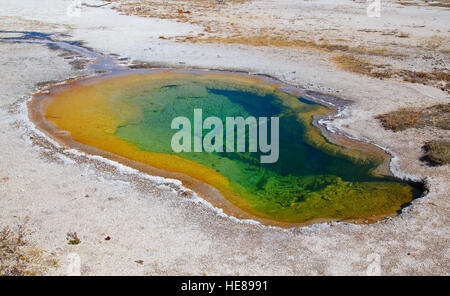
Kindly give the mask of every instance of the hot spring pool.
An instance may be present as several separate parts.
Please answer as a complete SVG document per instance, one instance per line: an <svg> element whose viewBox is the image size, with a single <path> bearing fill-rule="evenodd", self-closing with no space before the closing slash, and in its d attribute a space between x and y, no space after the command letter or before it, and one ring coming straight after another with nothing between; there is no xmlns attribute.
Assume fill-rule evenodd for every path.
<svg viewBox="0 0 450 296"><path fill-rule="evenodd" d="M394 178L374 175L373 171L382 161L379 155L342 147L331 143L321 135L320 130L311 124L313 115L330 113L329 109L321 105L307 101L296 95L282 90L279 84L269 83L263 79L250 76L213 73L199 73L193 74L169 71L144 74L135 74L76 82L68 86L56 89L39 101L42 109L41 127L46 128L55 137L68 137L66 133L54 132L58 130L70 132L70 139L84 147L91 147L166 172L176 173L188 188L193 179L214 187L228 202L215 204L225 210L235 207L257 219L287 223L309 223L313 221L336 220L359 220L393 215L420 192L407 184ZM173 119L182 115L195 124L194 109L201 109L203 118L213 116L225 121L227 117L279 117L279 150L278 161L271 163L261 163L261 152L216 152L174 152L170 142L177 131L170 127ZM208 200L208 193L199 193ZM192 138L199 136L192 131ZM208 130L203 130L204 137Z"/></svg>

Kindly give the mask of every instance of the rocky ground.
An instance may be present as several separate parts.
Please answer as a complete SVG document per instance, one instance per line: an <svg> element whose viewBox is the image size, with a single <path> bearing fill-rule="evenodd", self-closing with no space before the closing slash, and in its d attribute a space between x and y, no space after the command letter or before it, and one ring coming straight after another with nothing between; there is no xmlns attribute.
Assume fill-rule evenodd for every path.
<svg viewBox="0 0 450 296"><path fill-rule="evenodd" d="M39 133L28 120L25 103L31 94L52 81L61 81L83 75L95 75L94 71L87 69L84 57L38 44L0 42L0 148L0 225L18 233L18 224L27 228L27 242L15 249L23 271L40 274L67 274L68 263L75 252L81 260L81 275L104 274L184 274L207 275L230 274L298 275L363 274L380 259L381 275L448 274L450 270L449 249L449 165L432 167L420 160L426 141L450 138L449 131L433 127L412 128L397 132L385 130L375 116L407 107L422 108L449 103L448 80L450 12L443 1L429 4L421 1L382 1L381 18L367 18L365 1L329 0L307 1L225 1L223 5L212 1L141 1L137 3L126 1L84 1L78 18L68 11L72 1L12 1L0 0L0 38L20 36L16 31L34 31L53 34L55 40L80 41L97 52L117 55L124 65L188 67L240 70L271 75L283 81L308 89L355 101L341 116L327 123L331 127L340 129L351 136L378 144L395 155L390 168L399 176L426 179L430 192L423 198L416 200L397 217L370 225L357 225L342 223L322 224L287 230L242 223L220 215L214 210L200 203L191 202L170 187L140 177L132 172L123 173L109 165L84 157L80 157L55 146ZM69 244L68 232L77 232L80 244Z"/></svg>

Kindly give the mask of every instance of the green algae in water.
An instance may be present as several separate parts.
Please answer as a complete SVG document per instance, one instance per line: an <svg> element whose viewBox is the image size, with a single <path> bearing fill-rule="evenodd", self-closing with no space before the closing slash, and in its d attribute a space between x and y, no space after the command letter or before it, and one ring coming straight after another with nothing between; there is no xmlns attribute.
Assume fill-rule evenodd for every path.
<svg viewBox="0 0 450 296"><path fill-rule="evenodd" d="M369 173L380 163L376 158L357 159L319 149L311 144L305 137L305 131L315 127L301 122L298 115L313 113L323 107L300 98L286 102L286 95L247 87L241 88L223 83L172 80L159 87L142 88L130 95L125 92L115 98L120 104L111 104L112 108L119 106L113 113L120 114L124 106L129 106L133 110L139 110L139 116L124 122L116 129L116 135L122 139L135 145L141 150L177 155L204 165L217 171L228 179L233 191L250 203L253 213L263 217L285 222L304 222L316 219L355 219L392 214L399 210L403 204L411 201L414 193L411 187L395 179L386 177L375 177ZM194 123L194 109L202 109L203 117L216 116L224 122L226 117L267 117L278 116L280 120L280 149L278 162L270 164L260 164L260 153L214 152L191 152L173 153L171 146L171 140L176 131L171 129L171 123L174 118L184 116ZM204 130L203 135L209 132Z"/></svg>

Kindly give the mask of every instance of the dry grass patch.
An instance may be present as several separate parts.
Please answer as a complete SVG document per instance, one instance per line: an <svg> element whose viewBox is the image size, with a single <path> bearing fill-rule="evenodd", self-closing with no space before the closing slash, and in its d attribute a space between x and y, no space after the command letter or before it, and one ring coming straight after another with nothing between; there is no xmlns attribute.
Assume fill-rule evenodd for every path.
<svg viewBox="0 0 450 296"><path fill-rule="evenodd" d="M379 119L384 127L387 129L393 130L394 132L401 131L414 126L419 122L420 117L421 113L417 111L403 109L405 110L400 110L378 116L377 119Z"/></svg>
<svg viewBox="0 0 450 296"><path fill-rule="evenodd" d="M446 8L450 8L450 1L448 0L441 0L437 2L428 3L428 6L439 7Z"/></svg>
<svg viewBox="0 0 450 296"><path fill-rule="evenodd" d="M368 62L363 59L349 54L343 55L338 55L331 57L330 61L334 62L337 67L341 69L346 71L365 75L376 78L390 78L392 75L391 71L384 69L384 65L375 65Z"/></svg>
<svg viewBox="0 0 450 296"><path fill-rule="evenodd" d="M20 249L27 245L25 238L25 234L22 226L19 226L17 233L13 231L8 227L3 227L0 232L0 275L11 276L20 276L28 274L26 269L24 257Z"/></svg>
<svg viewBox="0 0 450 296"><path fill-rule="evenodd" d="M415 6L419 5L415 2L411 2L401 1L397 3L404 6Z"/></svg>
<svg viewBox="0 0 450 296"><path fill-rule="evenodd" d="M426 84L424 85L432 84L440 88L445 91L449 91L450 87L450 74L446 72L436 70L432 72L411 71L409 70L402 70L398 71L398 75L403 78L403 80L408 82Z"/></svg>
<svg viewBox="0 0 450 296"><path fill-rule="evenodd" d="M436 165L445 165L450 163L450 142L448 141L431 141L427 143L426 143L424 147L423 147L426 153L424 159L425 160L429 161L431 164Z"/></svg>
<svg viewBox="0 0 450 296"><path fill-rule="evenodd" d="M404 6L426 6L437 7L450 8L450 0L444 0L434 1L424 0L422 1L403 1L397 2L400 4Z"/></svg>
<svg viewBox="0 0 450 296"><path fill-rule="evenodd" d="M444 105L446 104L441 104L432 106L423 110L421 115L420 126L432 126L440 128L446 130L450 130L450 104Z"/></svg>
<svg viewBox="0 0 450 296"><path fill-rule="evenodd" d="M198 38L187 38L181 41L190 41L208 43L233 44L237 44L255 46L262 46L284 48L303 48L331 52L339 51L357 54L361 54L379 56L385 57L394 55L399 57L399 54L394 54L386 48L369 48L361 46L353 47L343 44L334 44L326 41L322 42L317 42L312 40L292 39L286 37L267 35L256 35L252 36L220 37Z"/></svg>
<svg viewBox="0 0 450 296"><path fill-rule="evenodd" d="M254 46L280 47L297 48L324 49L327 50L330 48L330 45L320 46L316 43L312 41L298 40L290 40L287 38L279 37L275 37L267 35L255 35L257 36L243 37L228 37L224 38L218 37L203 38L193 39L196 41L206 43L234 44L238 44ZM349 46L343 45L336 48L345 49Z"/></svg>
<svg viewBox="0 0 450 296"><path fill-rule="evenodd" d="M26 221L13 228L7 226L3 227L0 227L0 276L19 276L40 275L44 274L47 269L51 267L55 268L58 267L58 261L52 256L47 256L39 249L30 245L28 239L30 232L27 228L28 219L24 219Z"/></svg>
<svg viewBox="0 0 450 296"><path fill-rule="evenodd" d="M395 132L402 131L408 128L419 128L429 126L440 128L446 130L450 130L450 105L439 104L422 110L415 108L403 109L377 116L377 117L385 128L392 130Z"/></svg>
<svg viewBox="0 0 450 296"><path fill-rule="evenodd" d="M359 57L349 54L345 54L343 55L335 55L329 59L339 68L346 71L365 75L376 78L387 78L396 77L401 79L404 81L414 83L419 83L432 86L437 87L444 91L450 91L450 74L447 72L439 70L435 70L431 72L426 72L406 70L397 70L389 69L384 65L378 65L370 63Z"/></svg>

